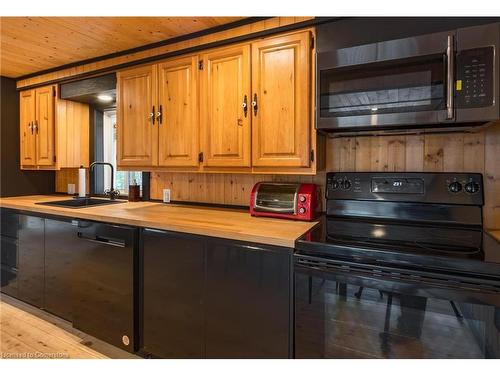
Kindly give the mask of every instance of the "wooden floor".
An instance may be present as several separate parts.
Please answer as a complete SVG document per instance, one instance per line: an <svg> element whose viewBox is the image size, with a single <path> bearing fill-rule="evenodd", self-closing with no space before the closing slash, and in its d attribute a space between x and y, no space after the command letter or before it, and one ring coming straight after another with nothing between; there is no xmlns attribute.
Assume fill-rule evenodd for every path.
<svg viewBox="0 0 500 375"><path fill-rule="evenodd" d="M17 358L46 358L65 359L69 358L88 359L123 358L139 358L122 350L112 346L73 328L70 323L22 302L0 293L0 359Z"/></svg>

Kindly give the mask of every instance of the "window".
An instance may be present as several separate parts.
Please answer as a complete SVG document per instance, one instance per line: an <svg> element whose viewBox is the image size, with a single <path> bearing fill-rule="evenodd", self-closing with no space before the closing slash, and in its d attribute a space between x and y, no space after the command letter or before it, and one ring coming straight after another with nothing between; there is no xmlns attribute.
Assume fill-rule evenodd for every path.
<svg viewBox="0 0 500 375"><path fill-rule="evenodd" d="M120 195L128 195L129 185L134 184L141 186L141 197L142 195L142 171L117 171L117 156L116 110L113 110L101 112L96 110L94 116L94 160L98 160L110 163L114 168L114 188L120 192ZM104 194L104 191L111 188L111 177L109 171L100 166L96 166L94 191L98 194Z"/></svg>

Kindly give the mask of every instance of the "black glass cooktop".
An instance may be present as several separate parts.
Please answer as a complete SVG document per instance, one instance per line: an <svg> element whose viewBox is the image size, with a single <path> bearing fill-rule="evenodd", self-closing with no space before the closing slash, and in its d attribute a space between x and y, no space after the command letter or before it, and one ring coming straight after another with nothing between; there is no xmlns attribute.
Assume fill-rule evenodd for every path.
<svg viewBox="0 0 500 375"><path fill-rule="evenodd" d="M470 272L500 276L500 244L486 233L479 227L457 227L442 225L417 225L413 223L399 223L392 221L323 217L320 224L307 233L296 242L296 248L298 253L344 259L348 258L369 263L384 264L397 264L398 266L421 267L450 271Z"/></svg>

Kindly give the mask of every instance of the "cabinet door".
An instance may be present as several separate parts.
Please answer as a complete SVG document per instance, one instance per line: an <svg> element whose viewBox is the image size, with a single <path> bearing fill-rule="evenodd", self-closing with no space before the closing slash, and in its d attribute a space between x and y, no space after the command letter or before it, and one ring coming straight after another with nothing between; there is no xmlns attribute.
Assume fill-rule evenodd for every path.
<svg viewBox="0 0 500 375"><path fill-rule="evenodd" d="M286 36L267 39L252 44L252 88L257 106L256 112L252 111L253 115L252 132L252 166L271 167L308 167L310 158L310 140L311 136L310 117L310 38L309 31Z"/></svg>
<svg viewBox="0 0 500 375"><path fill-rule="evenodd" d="M212 240L207 247L206 324L206 357L211 358L288 358L290 354L290 331L291 327L290 314L290 282L292 249L257 246L253 244L246 245L239 242L224 240Z"/></svg>
<svg viewBox="0 0 500 375"><path fill-rule="evenodd" d="M203 73L201 97L201 120L203 128L203 140L204 164L209 167L249 167L251 162L251 154L250 91L250 45L245 45L213 51L203 55ZM246 97L247 111L244 110L243 105Z"/></svg>
<svg viewBox="0 0 500 375"><path fill-rule="evenodd" d="M51 166L55 164L55 127L54 104L54 86L47 86L35 90L36 96L36 120L35 124L36 144L36 164L42 166Z"/></svg>
<svg viewBox="0 0 500 375"><path fill-rule="evenodd" d="M117 77L117 160L118 166L152 166L157 164L157 143L158 127L154 117L154 107L156 100L156 65L151 65L118 72Z"/></svg>
<svg viewBox="0 0 500 375"><path fill-rule="evenodd" d="M72 303L73 293L72 293L74 269L74 260L76 256L78 245L80 241L77 237L77 228L69 221L45 219L45 271L44 304L46 310L67 320L72 321Z"/></svg>
<svg viewBox="0 0 500 375"><path fill-rule="evenodd" d="M24 215L19 215L18 246L18 298L37 307L43 307L44 269L44 218Z"/></svg>
<svg viewBox="0 0 500 375"><path fill-rule="evenodd" d="M199 141L198 100L198 56L193 56L169 61L158 65L159 89L159 109L161 116L157 120L159 129L158 140L159 144L158 153L158 166L198 166Z"/></svg>
<svg viewBox="0 0 500 375"><path fill-rule="evenodd" d="M35 132L34 128L35 122L35 90L20 91L20 152L21 150L20 160L21 166L32 166L36 165L36 155Z"/></svg>
<svg viewBox="0 0 500 375"><path fill-rule="evenodd" d="M18 248L19 243L18 239L19 217L17 213L9 209L1 209L0 212L0 267L0 290L1 292L17 298L18 296Z"/></svg>
<svg viewBox="0 0 500 375"><path fill-rule="evenodd" d="M204 240L194 236L145 229L143 233L144 249L144 290L143 349L156 356L164 358L202 358L204 354L204 317L203 310L204 274Z"/></svg>

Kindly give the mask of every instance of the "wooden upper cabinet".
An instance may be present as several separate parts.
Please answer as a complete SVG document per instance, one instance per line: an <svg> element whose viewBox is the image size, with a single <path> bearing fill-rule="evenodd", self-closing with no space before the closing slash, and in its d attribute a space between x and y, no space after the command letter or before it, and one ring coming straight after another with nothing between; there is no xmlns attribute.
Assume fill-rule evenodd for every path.
<svg viewBox="0 0 500 375"><path fill-rule="evenodd" d="M157 147L158 125L154 118L156 95L156 64L117 72L117 133L118 139L117 146L117 166L153 166L157 164Z"/></svg>
<svg viewBox="0 0 500 375"><path fill-rule="evenodd" d="M34 127L36 116L35 109L36 111L35 102L35 90L20 91L20 148L21 156L20 158L21 166L36 166L36 137Z"/></svg>
<svg viewBox="0 0 500 375"><path fill-rule="evenodd" d="M311 68L310 45L310 33L308 31L280 37L271 38L256 42L252 44L252 100L256 101L256 111L252 111L253 120L252 127L252 165L259 167L309 167L310 163L311 138L310 105L310 72Z"/></svg>
<svg viewBox="0 0 500 375"><path fill-rule="evenodd" d="M77 168L81 166L89 167L89 124L90 116L88 104L66 100L56 99L56 149L57 163L59 167L70 168Z"/></svg>
<svg viewBox="0 0 500 375"><path fill-rule="evenodd" d="M160 114L157 118L158 128L158 166L187 167L195 167L199 165L198 157L199 151L198 84L198 56L191 56L165 62L158 65L158 110Z"/></svg>
<svg viewBox="0 0 500 375"><path fill-rule="evenodd" d="M54 97L54 86L49 86L47 87L38 88L35 90L36 104L36 119L35 123L36 145L36 155L37 165L44 166L51 166L55 164L55 130Z"/></svg>
<svg viewBox="0 0 500 375"><path fill-rule="evenodd" d="M251 145L250 78L250 45L243 45L234 47L217 50L207 53L202 56L203 63L201 97L202 144L204 155L204 165L208 167L251 167ZM244 110L243 105L246 97L247 111Z"/></svg>

